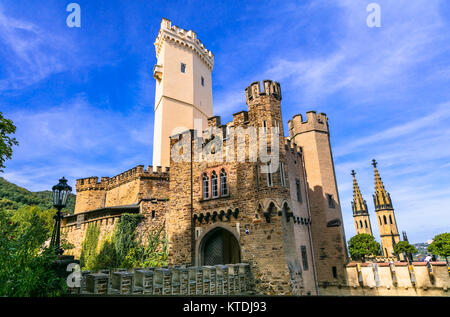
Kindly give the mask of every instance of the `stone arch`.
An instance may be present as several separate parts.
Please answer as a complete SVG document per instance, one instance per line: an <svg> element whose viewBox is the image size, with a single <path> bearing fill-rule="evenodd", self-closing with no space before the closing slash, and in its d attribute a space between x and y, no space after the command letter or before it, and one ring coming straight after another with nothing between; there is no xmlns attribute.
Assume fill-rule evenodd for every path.
<svg viewBox="0 0 450 317"><path fill-rule="evenodd" d="M241 253L239 233L231 225L224 223L215 223L208 227L206 231L199 236L196 242L196 257L195 261L197 266L207 265L224 264L241 263ZM223 262L225 263L218 263Z"/></svg>

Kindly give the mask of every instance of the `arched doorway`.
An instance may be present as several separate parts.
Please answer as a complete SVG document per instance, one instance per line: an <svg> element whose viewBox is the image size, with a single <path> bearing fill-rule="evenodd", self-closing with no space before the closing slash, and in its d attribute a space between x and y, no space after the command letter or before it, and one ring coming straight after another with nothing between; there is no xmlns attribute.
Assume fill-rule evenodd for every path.
<svg viewBox="0 0 450 317"><path fill-rule="evenodd" d="M229 264L240 263L240 249L239 244L235 236L229 231L221 227L217 227L208 232L203 238L200 245L201 265L206 265Z"/></svg>

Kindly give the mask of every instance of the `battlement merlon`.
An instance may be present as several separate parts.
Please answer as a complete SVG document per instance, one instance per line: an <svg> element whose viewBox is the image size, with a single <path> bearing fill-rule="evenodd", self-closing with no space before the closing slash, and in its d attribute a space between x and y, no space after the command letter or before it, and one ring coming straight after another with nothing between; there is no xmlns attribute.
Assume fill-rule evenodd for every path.
<svg viewBox="0 0 450 317"><path fill-rule="evenodd" d="M280 102L282 98L281 91L281 87L279 83L271 80L263 80L263 90L261 90L260 83L259 81L254 82L249 86L245 89L246 101L247 105L252 101L262 96L271 96L275 97Z"/></svg>
<svg viewBox="0 0 450 317"><path fill-rule="evenodd" d="M214 57L213 53L205 48L205 47L197 37L197 35L194 31L190 30L188 31L183 29L176 26L172 26L171 21L167 19L163 18L161 22L161 27L154 43L155 46L156 56L158 59L163 45L165 41L171 41L176 44L186 47L194 51L200 58L208 67L212 71L214 64Z"/></svg>
<svg viewBox="0 0 450 317"><path fill-rule="evenodd" d="M146 170L143 165L139 165L135 167L117 175L112 177L101 177L100 183L98 180L98 177L91 177L79 179L76 180L76 191L78 192L88 190L107 190L111 186L128 182L129 181L140 177L169 178L169 167L162 168L161 166L157 166L155 171L150 164Z"/></svg>
<svg viewBox="0 0 450 317"><path fill-rule="evenodd" d="M302 147L298 145L294 142L292 141L288 138L284 138L284 140L285 150L298 155L302 156L303 152L303 151Z"/></svg>
<svg viewBox="0 0 450 317"><path fill-rule="evenodd" d="M303 118L301 114L294 115L292 119L288 121L289 135L291 139L297 135L301 133L313 131L317 131L322 132L329 133L328 123L328 119L325 113L321 113L317 114L316 111L308 111L306 114L307 120L303 122Z"/></svg>

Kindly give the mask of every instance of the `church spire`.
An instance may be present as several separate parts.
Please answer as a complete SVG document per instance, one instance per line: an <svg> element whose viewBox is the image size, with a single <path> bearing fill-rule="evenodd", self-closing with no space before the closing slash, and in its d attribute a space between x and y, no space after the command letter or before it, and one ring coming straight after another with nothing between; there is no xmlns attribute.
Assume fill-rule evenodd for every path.
<svg viewBox="0 0 450 317"><path fill-rule="evenodd" d="M390 196L390 195L385 189L379 173L377 167L377 163L375 159L372 160L372 165L374 166L375 180L375 193L373 196L375 208L375 210L389 209L393 209L392 202Z"/></svg>
<svg viewBox="0 0 450 317"><path fill-rule="evenodd" d="M351 174L353 177L353 196L352 207L353 213L354 215L359 214L367 214L368 210L366 202L363 198L358 184L356 178L356 174L354 170L353 169Z"/></svg>

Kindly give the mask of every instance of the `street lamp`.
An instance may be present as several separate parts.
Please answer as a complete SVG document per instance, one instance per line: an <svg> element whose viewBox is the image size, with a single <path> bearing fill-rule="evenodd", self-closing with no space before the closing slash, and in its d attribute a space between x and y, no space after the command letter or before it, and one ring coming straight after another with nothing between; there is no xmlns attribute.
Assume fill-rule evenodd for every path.
<svg viewBox="0 0 450 317"><path fill-rule="evenodd" d="M66 205L69 194L71 192L72 188L67 184L67 180L63 177L64 178L60 179L58 184L52 187L53 199L53 205L57 210L55 217L54 215L55 222L50 245L52 247L56 250L56 255L62 255L64 251L60 245L60 229L62 217L61 211Z"/></svg>

